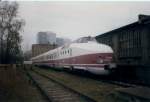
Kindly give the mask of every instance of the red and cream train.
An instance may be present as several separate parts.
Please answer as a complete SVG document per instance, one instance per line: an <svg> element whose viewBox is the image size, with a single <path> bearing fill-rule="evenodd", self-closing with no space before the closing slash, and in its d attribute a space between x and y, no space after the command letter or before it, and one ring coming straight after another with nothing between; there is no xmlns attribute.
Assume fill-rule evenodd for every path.
<svg viewBox="0 0 150 102"><path fill-rule="evenodd" d="M56 68L67 68L71 70L81 70L87 71L94 74L107 75L110 73L110 69L114 67L115 67L113 63L112 65L112 60L113 52L112 48L106 45L102 44L96 42L94 38L90 37L84 37L82 38L81 38L72 43L68 44L65 45L49 51L38 56L34 57L31 59L34 65L42 65L51 67Z"/></svg>

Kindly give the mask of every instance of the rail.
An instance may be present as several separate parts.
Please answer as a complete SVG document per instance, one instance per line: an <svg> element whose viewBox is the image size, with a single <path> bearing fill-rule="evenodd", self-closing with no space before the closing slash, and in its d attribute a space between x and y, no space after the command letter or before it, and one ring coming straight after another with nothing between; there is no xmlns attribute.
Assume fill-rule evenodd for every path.
<svg viewBox="0 0 150 102"><path fill-rule="evenodd" d="M48 77L42 75L42 74L32 71L28 72L28 74L32 80L40 90L42 93L43 94L46 96L49 101L50 102L52 102L57 100L59 102L67 102L65 101L70 102L68 101L73 102L81 102L79 101L86 102L96 102L96 101L84 95L82 95L82 94L75 91L52 79Z"/></svg>

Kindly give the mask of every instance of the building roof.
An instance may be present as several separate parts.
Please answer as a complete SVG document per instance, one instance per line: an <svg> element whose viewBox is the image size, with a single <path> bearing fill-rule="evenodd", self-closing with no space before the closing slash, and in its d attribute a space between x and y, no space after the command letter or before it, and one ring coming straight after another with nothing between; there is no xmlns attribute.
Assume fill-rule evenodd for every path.
<svg viewBox="0 0 150 102"><path fill-rule="evenodd" d="M98 38L100 36L105 35L111 33L116 32L129 28L134 27L140 25L146 24L150 24L150 16L146 15L139 15L139 20L130 24L123 26L113 30L107 32L97 36L94 38Z"/></svg>

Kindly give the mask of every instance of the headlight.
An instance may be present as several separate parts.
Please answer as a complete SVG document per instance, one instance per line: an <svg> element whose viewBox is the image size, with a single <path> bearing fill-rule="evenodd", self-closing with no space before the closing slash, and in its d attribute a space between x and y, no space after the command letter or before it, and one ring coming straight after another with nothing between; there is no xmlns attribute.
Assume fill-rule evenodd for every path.
<svg viewBox="0 0 150 102"><path fill-rule="evenodd" d="M101 63L103 63L105 61L101 59L100 62Z"/></svg>
<svg viewBox="0 0 150 102"><path fill-rule="evenodd" d="M100 59L96 62L100 63L104 63L104 60L102 59Z"/></svg>

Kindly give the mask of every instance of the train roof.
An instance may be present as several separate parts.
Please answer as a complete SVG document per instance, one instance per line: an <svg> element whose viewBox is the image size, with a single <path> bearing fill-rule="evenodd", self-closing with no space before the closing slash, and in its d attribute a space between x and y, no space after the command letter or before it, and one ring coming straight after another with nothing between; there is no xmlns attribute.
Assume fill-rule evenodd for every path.
<svg viewBox="0 0 150 102"><path fill-rule="evenodd" d="M97 51L101 53L102 51L102 53L113 52L112 48L109 46L108 45L95 42L91 41L86 42L88 43L74 43L70 45L70 48L78 48L91 51Z"/></svg>
<svg viewBox="0 0 150 102"><path fill-rule="evenodd" d="M57 48L44 53L32 58L33 59L43 56L50 54L52 54L58 51L69 48L73 48L71 49L76 48L90 51L94 51L100 53L112 53L113 51L111 47L107 45L95 42L96 41L89 41L86 43L76 43L66 44L63 46Z"/></svg>

